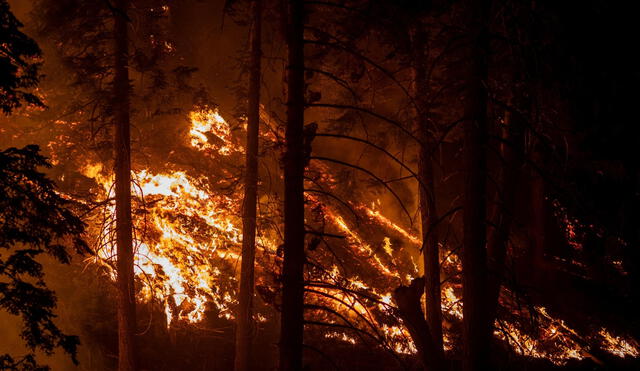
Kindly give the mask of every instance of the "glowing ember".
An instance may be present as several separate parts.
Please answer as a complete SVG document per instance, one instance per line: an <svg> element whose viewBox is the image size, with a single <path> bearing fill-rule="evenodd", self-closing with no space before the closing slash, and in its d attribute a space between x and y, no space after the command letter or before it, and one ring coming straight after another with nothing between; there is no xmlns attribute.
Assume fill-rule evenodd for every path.
<svg viewBox="0 0 640 371"><path fill-rule="evenodd" d="M334 339L349 343L350 344L354 345L358 342L355 338L348 335L344 333L336 332L329 332L324 335L324 337L330 339Z"/></svg>
<svg viewBox="0 0 640 371"><path fill-rule="evenodd" d="M382 329L389 339L394 351L400 354L417 354L417 349L414 344L410 339L410 335L406 327L392 326L383 325ZM403 341L398 341L398 339L405 340Z"/></svg>
<svg viewBox="0 0 640 371"><path fill-rule="evenodd" d="M217 110L206 109L201 111L195 111L190 114L191 125L189 133L191 138L190 142L192 146L201 150L212 150L217 152L218 154L226 156L234 152L242 152L245 150L240 146L235 144L232 135L230 127Z"/></svg>
<svg viewBox="0 0 640 371"><path fill-rule="evenodd" d="M391 257L393 257L393 251L390 238L389 237L385 237L384 240L384 244L383 248L387 254Z"/></svg>
<svg viewBox="0 0 640 371"><path fill-rule="evenodd" d="M333 222L340 230L346 233L351 244L357 248L359 253L365 256L373 258L377 267L386 275L400 278L399 274L395 272L385 265L371 248L369 244L365 243L346 223L342 217L335 215L327 210L325 214L327 218Z"/></svg>
<svg viewBox="0 0 640 371"><path fill-rule="evenodd" d="M371 208L364 207L366 211L367 215L378 220L382 224L396 231L412 243L420 247L422 243L420 239L411 234L401 227L387 218L378 211L370 209Z"/></svg>
<svg viewBox="0 0 640 371"><path fill-rule="evenodd" d="M602 328L598 333L602 340L601 344L603 349L617 356L622 358L629 357L636 357L640 356L640 351L638 350L638 346L635 341L622 338L611 335L606 329Z"/></svg>
<svg viewBox="0 0 640 371"><path fill-rule="evenodd" d="M497 329L494 331L494 335L508 343L516 353L524 356L536 358L545 358L558 365L562 365L571 359L581 359L585 358L585 354L580 346L565 333L563 334L557 326L550 325L547 329L543 330L540 338L536 339L525 333L512 323L496 321L495 325ZM549 346L550 341L553 345Z"/></svg>
<svg viewBox="0 0 640 371"><path fill-rule="evenodd" d="M444 290L444 294L443 299L441 305L442 310L446 313L448 313L453 316L457 318L462 319L463 318L462 305L462 301L455 295L453 287L447 286Z"/></svg>

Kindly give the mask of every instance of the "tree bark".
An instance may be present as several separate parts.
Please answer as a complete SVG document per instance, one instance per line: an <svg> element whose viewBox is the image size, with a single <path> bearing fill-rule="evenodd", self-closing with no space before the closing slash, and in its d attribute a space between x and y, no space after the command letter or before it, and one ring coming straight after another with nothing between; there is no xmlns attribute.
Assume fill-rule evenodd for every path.
<svg viewBox="0 0 640 371"><path fill-rule="evenodd" d="M115 64L113 105L114 109L115 130L114 143L115 169L116 226L117 258L117 287L118 347L119 351L118 366L119 371L131 371L136 369L134 335L136 324L134 279L131 204L131 167L130 144L130 113L129 90L128 61L128 21L127 16L128 0L116 0L115 5L114 18Z"/></svg>
<svg viewBox="0 0 640 371"><path fill-rule="evenodd" d="M489 305L488 314L490 324L495 320L499 301L499 295L504 276L506 254L512 222L514 216L516 191L523 162L523 154L524 126L519 113L514 113L508 110L505 114L504 125L501 136L503 141L500 152L502 157L503 164L500 177L498 195L493 218L495 227L489 239L488 250L489 277L488 300Z"/></svg>
<svg viewBox="0 0 640 371"><path fill-rule="evenodd" d="M440 269L439 255L438 234L433 224L438 219L435 203L434 177L432 159L428 157L429 149L423 146L420 150L419 169L419 175L422 180L423 184L431 184L430 189L420 189L419 201L421 217L423 244L422 242L425 276L425 285L424 289L426 302L425 309L426 318L436 350L444 358L441 300Z"/></svg>
<svg viewBox="0 0 640 371"><path fill-rule="evenodd" d="M305 235L304 226L304 197L303 193L304 157L304 97L305 93L303 33L304 17L304 5L302 0L288 0L286 19L286 36L288 51L287 82L287 120L285 134L286 150L284 158L284 181L285 185L284 214L284 256L282 276L283 283L280 346L280 371L298 371L302 370L304 265L305 261L304 244Z"/></svg>
<svg viewBox="0 0 640 371"><path fill-rule="evenodd" d="M428 88L426 61L427 57L426 52L426 34L422 24L418 21L412 33L412 49L413 53L412 69L413 75L412 94L414 106L414 124L421 142L419 150L418 173L419 203L422 231L422 250L424 262L425 280L424 292L425 296L425 316L435 348L433 352L437 353L440 359L444 359L441 301L440 272L438 237L434 222L438 218L436 209L435 186L433 167L434 141L428 130L429 121L426 99L428 92Z"/></svg>
<svg viewBox="0 0 640 371"><path fill-rule="evenodd" d="M253 312L254 280L255 244L256 229L258 165L259 129L260 118L259 113L261 78L261 32L262 0L252 0L252 11L253 25L251 36L251 50L247 132L246 157L246 164L244 184L242 258L236 333L235 360L234 365L235 371L246 371L250 369L251 352L254 329Z"/></svg>
<svg viewBox="0 0 640 371"><path fill-rule="evenodd" d="M466 68L464 99L464 171L465 175L463 213L464 232L462 257L463 279L463 367L464 371L489 370L489 358L491 335L491 324L488 317L487 297L486 203L486 178L487 106L487 93L485 87L487 79L487 59L488 43L487 24L489 5L489 0L467 0L465 6L467 14L465 26L467 34L464 39L466 52L463 56Z"/></svg>
<svg viewBox="0 0 640 371"><path fill-rule="evenodd" d="M393 296L395 302L398 308L398 313L408 330L415 344L424 367L428 371L438 371L443 369L443 354L439 351L430 334L429 324L426 321L421 309L420 300L425 285L424 278L413 279L410 286L401 286L394 291Z"/></svg>
<svg viewBox="0 0 640 371"><path fill-rule="evenodd" d="M544 257L546 248L547 230L546 226L547 210L547 204L545 190L545 181L540 173L532 169L531 172L531 201L532 219L531 234L533 239L532 250L530 253L530 258L532 263L530 266L532 270L531 274L535 285L539 285L543 283L545 276L546 267ZM539 168L544 168L544 160L540 143L534 143L533 147L532 160Z"/></svg>

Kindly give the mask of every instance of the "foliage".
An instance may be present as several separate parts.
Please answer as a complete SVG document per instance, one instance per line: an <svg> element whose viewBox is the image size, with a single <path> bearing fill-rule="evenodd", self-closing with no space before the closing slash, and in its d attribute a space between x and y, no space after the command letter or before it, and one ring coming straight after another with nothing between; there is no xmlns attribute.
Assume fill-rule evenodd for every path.
<svg viewBox="0 0 640 371"><path fill-rule="evenodd" d="M69 246L83 253L89 249L81 238L85 224L74 214L71 202L57 193L53 182L37 169L41 167L51 167L46 158L39 154L39 146L31 145L22 149L12 148L0 152L0 308L22 319L21 337L30 351L39 350L51 355L58 346L71 356L75 363L79 337L64 334L54 323L56 300L54 292L48 288L44 280L43 266L35 259L42 254L46 254L65 264L70 263ZM36 87L39 81L38 69L41 52L36 42L20 31L22 25L11 12L7 0L0 0L0 107L6 115L25 104L44 106L39 98L26 90ZM0 369L23 370L45 370L49 368L37 364L33 353L18 359L6 354L0 356Z"/></svg>
<svg viewBox="0 0 640 371"><path fill-rule="evenodd" d="M51 96L50 109L44 120L54 121L64 115L65 121L82 123L79 128L83 138L79 140L86 143L80 151L92 150L107 162L112 155L113 94L113 12L117 11L104 0L37 0L34 7L38 9L34 14L37 31L44 49L50 57L45 68L56 67L47 70L48 82L43 88ZM174 118L184 105L179 99L186 99L191 106L202 92L189 85L191 77L196 70L184 64L184 56L177 53L169 31L171 26L169 16L170 8L164 0L137 0L132 2L128 15L131 26L129 34L129 67L131 110L131 120L141 131L152 125L156 129L159 122L167 125L170 117ZM153 151L153 146L149 145L149 151ZM137 160L134 153L134 167ZM135 130L133 140L137 140ZM145 139L143 146L149 144Z"/></svg>
<svg viewBox="0 0 640 371"><path fill-rule="evenodd" d="M17 361L8 355L0 355L0 369L3 370L26 371L45 371L49 369L48 367L39 365L37 363L34 356L30 354Z"/></svg>
<svg viewBox="0 0 640 371"><path fill-rule="evenodd" d="M71 208L72 202L64 198L56 192L54 183L42 173L38 171L38 167L51 167L46 159L38 153L40 147L31 145L22 149L12 148L0 152L0 242L0 307L13 315L20 316L23 324L21 335L28 348L50 354L59 347L71 356L74 362L79 341L78 337L65 334L54 324L56 300L54 292L48 288L44 280L43 265L36 260L39 255L46 254L66 265L70 262L68 247L72 247L79 252L87 252L88 248L81 236L84 230L84 224L74 213ZM22 365L13 369L24 369L30 365L36 367L31 354L17 364ZM3 369L13 362L12 358L6 355L0 358L0 364Z"/></svg>
<svg viewBox="0 0 640 371"><path fill-rule="evenodd" d="M25 102L31 105L43 106L43 102L34 94L28 90L34 88L38 83L41 52L35 41L20 31L23 26L21 22L17 20L10 10L7 0L0 0L0 82L0 108L5 114L9 114L13 109L21 107Z"/></svg>

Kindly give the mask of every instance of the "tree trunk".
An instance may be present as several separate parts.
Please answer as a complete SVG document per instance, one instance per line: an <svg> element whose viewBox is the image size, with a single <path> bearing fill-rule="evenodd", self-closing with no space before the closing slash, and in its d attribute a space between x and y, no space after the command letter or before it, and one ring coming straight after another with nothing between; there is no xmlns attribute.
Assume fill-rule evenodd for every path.
<svg viewBox="0 0 640 371"><path fill-rule="evenodd" d="M512 222L515 210L515 200L520 172L523 162L523 154L524 126L520 114L507 111L504 118L505 126L502 131L501 153L503 164L500 177L498 195L493 218L495 226L489 240L488 249L489 279L488 300L489 304L488 315L490 323L495 320L499 301L499 294L504 275L506 254Z"/></svg>
<svg viewBox="0 0 640 371"><path fill-rule="evenodd" d="M119 0L115 2L114 19L115 65L113 105L114 109L115 131L114 142L115 170L117 266L117 299L119 352L118 363L118 371L130 371L136 369L135 360L134 334L136 325L133 257L132 223L131 212L131 181L130 132L128 57L128 21L127 16L128 0Z"/></svg>
<svg viewBox="0 0 640 371"><path fill-rule="evenodd" d="M302 0L289 0L286 18L286 37L288 49L287 84L287 119L285 135L286 149L284 160L284 181L285 185L284 208L284 256L282 276L283 283L280 346L280 371L298 371L302 369L304 265L305 261L304 242L305 235L304 224L304 201L303 188L304 162L304 96L305 92L304 75L304 54L303 41L304 7Z"/></svg>
<svg viewBox="0 0 640 371"><path fill-rule="evenodd" d="M421 188L419 196L423 243L422 242L425 276L425 285L424 289L426 301L425 309L426 311L426 319L430 329L433 342L436 347L436 351L444 358L442 321L441 300L440 271L438 236L437 231L433 225L434 221L438 218L435 205L435 195L432 160L429 156L429 149L424 146L420 149L419 170L419 175L423 184L430 184L429 189Z"/></svg>
<svg viewBox="0 0 640 371"><path fill-rule="evenodd" d="M545 278L546 267L544 258L546 247L546 239L547 231L546 226L547 210L545 190L545 181L542 176L537 171L532 169L531 190L532 227L531 234L533 239L532 248L530 255L532 272L531 273L535 285L539 287L543 282ZM543 168L543 158L541 144L534 143L532 156L532 160L539 168Z"/></svg>
<svg viewBox="0 0 640 371"><path fill-rule="evenodd" d="M251 51L248 108L247 142L246 147L246 164L244 185L242 259L237 320L234 371L246 371L250 369L251 351L254 328L253 318L254 274L257 196L258 167L259 126L260 120L259 116L261 67L261 28L262 6L261 0L253 0L252 9L253 25L251 37Z"/></svg>
<svg viewBox="0 0 640 371"><path fill-rule="evenodd" d="M415 107L414 111L414 125L421 140L419 151L419 184L419 205L421 217L422 235L422 249L424 262L425 280L424 292L426 300L425 311L426 319L435 348L433 352L437 353L439 359L444 359L441 300L439 250L437 232L433 226L434 222L437 218L435 191L435 181L433 171L433 158L435 142L427 129L429 124L426 99L428 92L428 86L426 66L426 35L421 23L417 21L412 34L412 43L413 59L412 66L413 74L412 95Z"/></svg>
<svg viewBox="0 0 640 371"><path fill-rule="evenodd" d="M393 297L398 309L398 313L409 332L415 344L422 363L425 369L429 371L438 371L443 370L443 361L442 354L438 349L431 336L429 326L422 312L420 302L425 283L423 278L413 280L409 286L399 286L393 293Z"/></svg>
<svg viewBox="0 0 640 371"><path fill-rule="evenodd" d="M487 24L489 5L487 0L468 0L465 5L467 14L465 26L468 35L464 38L467 54L463 56L466 67L465 90L463 94L464 100L464 171L465 175L463 213L464 230L462 258L463 278L463 370L468 371L489 369L489 356L491 336L491 324L488 318L487 297L486 204L486 152L487 130L487 93L485 87L487 76L487 57L488 45Z"/></svg>

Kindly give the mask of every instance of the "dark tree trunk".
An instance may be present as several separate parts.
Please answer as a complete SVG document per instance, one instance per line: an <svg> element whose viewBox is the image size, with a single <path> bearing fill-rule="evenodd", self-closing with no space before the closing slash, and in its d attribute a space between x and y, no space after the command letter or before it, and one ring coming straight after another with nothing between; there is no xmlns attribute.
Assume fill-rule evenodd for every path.
<svg viewBox="0 0 640 371"><path fill-rule="evenodd" d="M500 176L498 194L492 219L495 227L489 239L488 250L489 277L488 300L489 304L488 315L490 323L494 321L499 303L499 295L504 276L506 255L512 221L514 216L516 191L523 162L523 150L524 130L523 119L520 114L506 111L504 120L505 124L501 136L502 140L500 152L502 157L503 165Z"/></svg>
<svg viewBox="0 0 640 371"><path fill-rule="evenodd" d="M491 324L488 317L487 288L486 212L486 153L487 131L487 93L485 87L487 76L487 57L488 45L487 24L489 4L487 0L468 0L464 6L468 16L464 18L467 35L464 39L466 52L463 56L465 64L464 119L464 174L465 172L463 214L464 230L462 258L463 278L463 349L464 353L463 369L468 371L489 369L489 356L491 336Z"/></svg>
<svg viewBox="0 0 640 371"><path fill-rule="evenodd" d="M429 325L426 321L422 312L420 301L425 283L423 278L413 280L409 286L401 286L394 291L393 297L398 309L398 313L408 330L413 340L425 369L429 371L438 371L443 370L444 360L441 353L430 335Z"/></svg>
<svg viewBox="0 0 640 371"><path fill-rule="evenodd" d="M415 106L415 127L422 142L419 151L419 184L419 205L421 217L422 235L422 249L424 262L425 280L424 292L426 300L425 313L430 335L436 348L433 352L437 353L440 359L444 358L442 326L439 250L437 231L434 227L434 221L438 218L436 209L435 186L433 167L434 141L429 133L428 109L426 99L428 92L428 88L426 61L426 36L422 25L418 21L412 33L412 42L413 58L412 67L414 80L413 84L412 95Z"/></svg>
<svg viewBox="0 0 640 371"><path fill-rule="evenodd" d="M133 257L132 223L131 212L131 178L130 131L128 57L128 21L127 17L128 1L124 0L119 0L115 2L114 21L114 32L115 48L114 105L115 134L114 141L115 169L116 215L117 269L117 299L119 352L118 367L120 371L136 370L135 357L134 334L136 325Z"/></svg>
<svg viewBox="0 0 640 371"><path fill-rule="evenodd" d="M438 218L435 205L435 193L433 167L432 160L429 156L429 149L424 146L420 149L419 170L419 175L423 184L427 185L428 189L421 188L420 193L420 207L422 230L423 244L422 244L425 274L425 285L424 289L426 301L426 319L429 326L436 350L444 358L442 324L440 270L438 238L438 234L436 229L433 224Z"/></svg>
<svg viewBox="0 0 640 371"><path fill-rule="evenodd" d="M530 266L532 270L531 274L535 285L539 285L544 281L546 268L544 257L546 246L547 231L546 227L547 207L545 197L545 181L540 173L532 168L531 172L532 176L531 183L531 199L532 221L531 231L532 243L532 248L530 252L530 258L532 263ZM539 143L534 145L532 156L532 160L538 168L544 168L542 150Z"/></svg>
<svg viewBox="0 0 640 371"><path fill-rule="evenodd" d="M303 0L288 0L286 20L286 37L288 49L287 84L287 119L285 135L286 149L284 160L284 181L285 185L284 208L284 256L282 276L283 283L280 346L280 371L298 371L302 369L304 265L305 261L304 242L305 237L304 222L304 200L303 189L304 161L304 96L305 92L304 71L304 54L303 41L304 9Z"/></svg>
<svg viewBox="0 0 640 371"><path fill-rule="evenodd" d="M252 14L253 22L251 38L251 50L247 133L246 156L246 164L244 185L242 259L236 334L235 361L234 365L235 371L246 371L250 369L251 351L254 328L253 316L254 274L257 197L258 166L259 126L260 121L259 112L261 80L261 32L262 0L252 0Z"/></svg>

